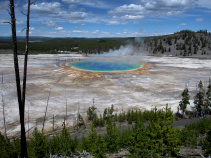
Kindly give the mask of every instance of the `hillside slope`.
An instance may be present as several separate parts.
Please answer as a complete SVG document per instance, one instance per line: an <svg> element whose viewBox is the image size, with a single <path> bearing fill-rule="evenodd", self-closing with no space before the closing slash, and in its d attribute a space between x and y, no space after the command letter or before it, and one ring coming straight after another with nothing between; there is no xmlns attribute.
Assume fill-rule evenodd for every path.
<svg viewBox="0 0 211 158"><path fill-rule="evenodd" d="M197 32L195 32L188 30L184 30L170 35L162 36L145 40L145 47L147 51L148 51L150 55L160 55L179 56L183 56L207 58L211 58L211 33L209 33L205 30L201 30Z"/></svg>

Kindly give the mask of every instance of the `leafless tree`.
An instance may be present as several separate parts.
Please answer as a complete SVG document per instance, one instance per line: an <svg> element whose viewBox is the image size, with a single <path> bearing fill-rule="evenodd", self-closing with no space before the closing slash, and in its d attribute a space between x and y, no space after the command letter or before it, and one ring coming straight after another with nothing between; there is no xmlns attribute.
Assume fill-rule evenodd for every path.
<svg viewBox="0 0 211 158"><path fill-rule="evenodd" d="M47 110L49 104L50 94L51 91L49 89L49 95L48 96L47 103L46 107L45 114L43 122L43 126L42 130L44 133L44 127L46 118Z"/></svg>
<svg viewBox="0 0 211 158"><path fill-rule="evenodd" d="M4 128L5 129L4 132L4 138L7 139L6 126L5 113L5 112L4 108L5 110L4 97L2 93L2 100L3 114ZM2 80L1 84L3 87L3 71L2 74Z"/></svg>
<svg viewBox="0 0 211 158"><path fill-rule="evenodd" d="M21 156L22 158L26 158L28 157L27 154L26 139L25 130L24 113L25 109L25 103L26 85L27 67L28 53L28 49L29 31L29 24L30 10L30 6L32 3L28 0L28 5L27 14L25 14L27 17L26 36L26 46L25 55L24 66L23 81L23 85L22 94L21 91L21 83L20 79L19 68L17 48L16 26L15 9L14 0L10 0L10 9L9 13L11 17L11 22L9 22L11 25L12 32L13 50L14 66L16 79L17 97L18 95L19 112L21 128ZM35 3L34 1L33 3Z"/></svg>
<svg viewBox="0 0 211 158"><path fill-rule="evenodd" d="M4 107L5 107L3 96L2 94L2 99L3 113L3 117L4 123L4 127L5 131L4 129L4 135L5 139L7 139L6 126L5 113Z"/></svg>
<svg viewBox="0 0 211 158"><path fill-rule="evenodd" d="M66 107L66 114L65 118L67 121L67 99L66 92L66 88L65 91L65 95Z"/></svg>
<svg viewBox="0 0 211 158"><path fill-rule="evenodd" d="M1 81L3 85L3 71L2 73L2 81Z"/></svg>

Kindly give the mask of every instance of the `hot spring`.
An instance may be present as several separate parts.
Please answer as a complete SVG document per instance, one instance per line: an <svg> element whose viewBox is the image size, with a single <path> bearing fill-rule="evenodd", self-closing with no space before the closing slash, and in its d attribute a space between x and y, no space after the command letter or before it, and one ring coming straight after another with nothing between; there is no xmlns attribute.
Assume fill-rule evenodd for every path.
<svg viewBox="0 0 211 158"><path fill-rule="evenodd" d="M66 64L69 66L71 66L77 69L93 71L99 71L108 72L113 71L111 72L120 71L125 71L134 70L142 67L141 66L141 65L136 63L120 62L101 61L81 61L77 62L73 62Z"/></svg>

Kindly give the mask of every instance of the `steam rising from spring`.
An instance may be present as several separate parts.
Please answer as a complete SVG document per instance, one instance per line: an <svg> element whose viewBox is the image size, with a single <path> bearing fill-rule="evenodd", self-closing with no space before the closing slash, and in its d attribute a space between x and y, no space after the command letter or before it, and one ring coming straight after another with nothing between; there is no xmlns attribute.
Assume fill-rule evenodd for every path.
<svg viewBox="0 0 211 158"><path fill-rule="evenodd" d="M105 61L105 60L109 61L113 61L130 62L134 62L139 63L143 61L145 55L146 57L147 53L145 50L144 43L144 39L142 38L135 38L135 40L131 41L127 41L129 42L125 45L120 46L120 48L118 49L111 49L107 52L102 53L104 54L91 55L91 57L95 57L96 59L94 60L101 60Z"/></svg>
<svg viewBox="0 0 211 158"><path fill-rule="evenodd" d="M144 56L148 53L145 50L144 43L144 39L142 38L135 38L135 40L133 41L128 41L128 44L120 46L120 48L118 49L114 49L116 50L111 49L107 52L103 52L105 53L98 55L101 56L117 56L121 57L126 56L124 57L129 56L127 57L132 56Z"/></svg>

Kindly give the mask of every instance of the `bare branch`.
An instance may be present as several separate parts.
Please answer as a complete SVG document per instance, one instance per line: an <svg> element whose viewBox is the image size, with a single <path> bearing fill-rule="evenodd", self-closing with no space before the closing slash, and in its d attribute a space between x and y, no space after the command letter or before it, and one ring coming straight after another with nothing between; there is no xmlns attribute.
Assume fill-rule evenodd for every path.
<svg viewBox="0 0 211 158"><path fill-rule="evenodd" d="M20 32L22 32L27 29L25 28Z"/></svg>
<svg viewBox="0 0 211 158"><path fill-rule="evenodd" d="M30 3L30 5L34 4L34 6L37 0L34 1Z"/></svg>
<svg viewBox="0 0 211 158"><path fill-rule="evenodd" d="M24 15L26 16L28 15L23 12L24 11L19 11Z"/></svg>
<svg viewBox="0 0 211 158"><path fill-rule="evenodd" d="M10 22L4 22L2 23L7 23L11 25L13 24Z"/></svg>
<svg viewBox="0 0 211 158"><path fill-rule="evenodd" d="M7 9L6 9L9 15L11 15L11 12Z"/></svg>

